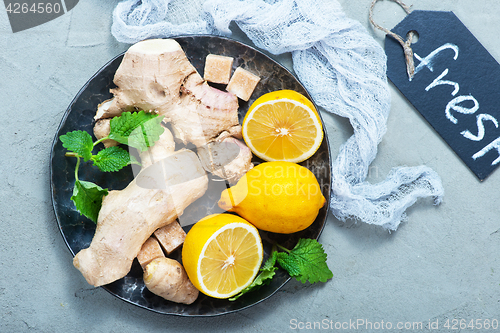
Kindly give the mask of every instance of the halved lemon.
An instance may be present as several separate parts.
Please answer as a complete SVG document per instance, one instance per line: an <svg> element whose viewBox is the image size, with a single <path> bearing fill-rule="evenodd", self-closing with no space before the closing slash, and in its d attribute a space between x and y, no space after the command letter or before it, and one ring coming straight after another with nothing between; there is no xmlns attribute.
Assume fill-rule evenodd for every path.
<svg viewBox="0 0 500 333"><path fill-rule="evenodd" d="M312 156L320 147L323 137L323 129L320 117L312 102L300 93L292 90L279 90L262 95L250 107L243 121L242 128L243 137L247 145L255 155L266 161L276 161L301 162Z"/></svg>
<svg viewBox="0 0 500 333"><path fill-rule="evenodd" d="M228 214L214 214L203 218L192 227L187 234L182 248L182 262L190 280L199 291L214 298L228 298L237 294L251 283L259 271L263 257L263 251L261 239L257 229L251 224L239 216Z"/></svg>

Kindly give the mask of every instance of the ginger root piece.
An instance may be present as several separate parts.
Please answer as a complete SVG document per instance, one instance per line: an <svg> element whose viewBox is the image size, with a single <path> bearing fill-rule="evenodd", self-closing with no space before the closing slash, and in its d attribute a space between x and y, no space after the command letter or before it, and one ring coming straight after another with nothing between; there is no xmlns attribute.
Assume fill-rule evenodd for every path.
<svg viewBox="0 0 500 333"><path fill-rule="evenodd" d="M224 140L225 138L229 137L233 137L239 139L243 139L242 133L242 129L241 125L237 126L234 126L227 130L220 133L218 137L215 140L215 141L220 142Z"/></svg>
<svg viewBox="0 0 500 333"><path fill-rule="evenodd" d="M177 221L175 221L161 228L157 229L154 233L154 235L165 252L169 254L181 246L184 242L186 236L185 232Z"/></svg>
<svg viewBox="0 0 500 333"><path fill-rule="evenodd" d="M153 259L145 268L144 273L144 281L146 286L151 292L168 300L179 303L190 304L194 302L197 299L199 292L189 279L182 265L175 260L164 257Z"/></svg>
<svg viewBox="0 0 500 333"><path fill-rule="evenodd" d="M204 71L204 80L215 83L224 84L228 84L231 76L232 66L234 60L232 57L210 54L206 57Z"/></svg>
<svg viewBox="0 0 500 333"><path fill-rule="evenodd" d="M175 143L172 135L170 131L165 127L165 131L157 142L151 147L147 151L140 153L141 162L142 170L146 170L147 168L158 162L162 161L172 155L175 151Z"/></svg>
<svg viewBox="0 0 500 333"><path fill-rule="evenodd" d="M151 160L158 161L148 167L144 167L134 180L124 190L114 190L104 197L99 215L95 234L89 247L77 253L73 261L74 266L80 271L90 285L99 286L113 282L127 275L143 244L155 230L172 222L180 215L187 206L202 196L208 188L208 178L195 153L189 150L174 151L173 137L167 128L160 138L147 154L148 158L141 155L143 161ZM156 168L161 168L164 172L151 172ZM165 156L162 161L157 156Z"/></svg>
<svg viewBox="0 0 500 333"><path fill-rule="evenodd" d="M109 135L110 131L110 120L112 119L99 119L101 120L97 120L94 126L93 131L95 137L99 140ZM105 147L117 146L118 142L114 140L110 139L105 139L107 140L102 141Z"/></svg>
<svg viewBox="0 0 500 333"><path fill-rule="evenodd" d="M219 134L225 131L232 131L233 128L240 128L238 117L238 101L236 96L231 93L221 91L208 85L197 72L187 77L181 88L180 104L168 113L162 113L165 117L165 121L171 123L174 136L185 144L191 143L198 147L203 145L216 139Z"/></svg>
<svg viewBox="0 0 500 333"><path fill-rule="evenodd" d="M113 103L113 99L108 99L98 105L97 111L95 116L94 119L97 120L102 119L109 118L120 115L122 112L122 110L119 110L115 108L114 112L114 114L112 110L109 110L109 108Z"/></svg>
<svg viewBox="0 0 500 333"><path fill-rule="evenodd" d="M117 88L111 90L114 96L109 103L99 107L97 117L102 118L114 117L124 111L130 111L134 109L155 112L161 109L165 112L169 109L178 101L180 88L185 78L196 71L185 55L180 45L174 39L150 39L132 45L124 55L123 59L114 76L114 82Z"/></svg>
<svg viewBox="0 0 500 333"><path fill-rule="evenodd" d="M216 141L208 144L202 147L198 148L197 153L205 170L223 179L227 179L230 184L234 184L249 170L253 167L251 150L248 148L244 142L233 137L224 137L221 142Z"/></svg>
<svg viewBox="0 0 500 333"><path fill-rule="evenodd" d="M114 96L110 101L103 103L97 111L96 119L113 117L125 111L136 110L142 110L159 114L164 116L164 121L171 123L175 138L184 143L191 143L198 147L211 141L222 132L239 125L238 118L238 100L234 94L216 89L207 84L188 60L180 45L174 39L149 39L137 43L129 48L116 72L114 79L117 88L111 90Z"/></svg>
<svg viewBox="0 0 500 333"><path fill-rule="evenodd" d="M170 301L181 303L190 304L195 301L198 296L199 292L189 280L183 267L176 261L165 256L158 241L153 237L149 237L143 245L137 257L140 264L144 271L143 277L146 287L153 293Z"/></svg>
<svg viewBox="0 0 500 333"><path fill-rule="evenodd" d="M234 72L226 88L227 91L232 93L240 98L245 101L249 100L255 88L260 80L260 78L252 73L238 66Z"/></svg>
<svg viewBox="0 0 500 333"><path fill-rule="evenodd" d="M157 239L153 237L149 237L146 241L142 246L140 251L137 256L138 261L142 268L145 269L145 266L155 259L161 257L166 257Z"/></svg>

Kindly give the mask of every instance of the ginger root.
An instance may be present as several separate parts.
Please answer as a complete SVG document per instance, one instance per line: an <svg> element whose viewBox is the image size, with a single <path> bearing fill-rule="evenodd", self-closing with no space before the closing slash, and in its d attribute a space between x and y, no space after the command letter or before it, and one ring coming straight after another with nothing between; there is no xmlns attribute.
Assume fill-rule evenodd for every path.
<svg viewBox="0 0 500 333"><path fill-rule="evenodd" d="M244 142L233 137L229 136L222 139L222 141L215 141L198 148L197 152L203 166L207 171L221 178L226 180L231 184L236 184L241 177L249 170L253 167L251 150L246 146Z"/></svg>
<svg viewBox="0 0 500 333"><path fill-rule="evenodd" d="M145 266L155 259L160 257L164 257L165 255L158 241L155 237L149 237L142 246L140 251L137 256L138 261L141 267L145 270Z"/></svg>
<svg viewBox="0 0 500 333"><path fill-rule="evenodd" d="M98 218L96 231L90 246L76 254L73 263L90 285L99 286L107 284L126 276L143 245L156 230L172 223L182 214L184 209L203 195L207 189L208 178L198 156L190 150L184 149L175 152L174 138L186 145L191 144L201 149L212 142L231 144L239 149L232 162L222 168L214 167L213 158L209 170L234 182L252 166L250 150L240 141L231 136L241 138L241 127L238 120L238 98L232 93L219 90L208 85L188 60L180 45L173 39L153 39L140 42L130 47L115 74L114 82L118 88L110 89L114 97L99 104L95 117L96 122L94 130L96 136L105 137L109 131L109 119L126 111L142 110L164 116L164 121L170 124L172 131L166 130L152 148L141 154L142 169L133 181L123 190L114 190L104 197ZM153 260L145 266L144 278L146 285L152 292L172 301L190 304L197 298L198 292L188 279L182 266L174 260L162 257ZM218 151L208 148L211 154Z"/></svg>
<svg viewBox="0 0 500 333"><path fill-rule="evenodd" d="M198 147L203 145L215 139L221 132L230 130L233 126L239 128L238 115L238 99L234 94L216 89L207 84L189 61L179 44L174 39L151 39L136 43L127 50L121 63L115 74L114 81L117 87L111 90L114 96L111 100L101 103L95 116L96 120L115 116L125 111L140 110L151 112L164 116L164 121L171 124L173 133L177 140L185 144L190 143Z"/></svg>
<svg viewBox="0 0 500 333"><path fill-rule="evenodd" d="M182 265L170 258L166 258L158 240L152 236L147 239L137 257L140 264L144 271L143 275L143 279L147 288L153 293L170 301L181 303L190 304L195 301L199 294L198 290L194 286L189 279Z"/></svg>
<svg viewBox="0 0 500 333"><path fill-rule="evenodd" d="M199 292L189 279L182 265L175 260L164 257L160 257L151 261L144 269L144 281L146 286L151 292L168 300L179 303L190 304L196 300L199 294Z"/></svg>
<svg viewBox="0 0 500 333"><path fill-rule="evenodd" d="M158 229L153 233L164 252L168 255L180 247L184 242L186 235L185 231L182 228L180 224L176 221L175 221L161 228Z"/></svg>
<svg viewBox="0 0 500 333"><path fill-rule="evenodd" d="M99 286L107 284L126 276L130 270L133 261L136 257L144 243L155 230L176 220L186 207L203 195L207 189L208 179L196 154L189 150L181 150L174 153L173 137L166 128L160 139L146 154L142 154L143 168L136 178L124 189L111 191L104 197L98 219L96 231L89 248L82 250L75 255L73 262L74 266L79 269L89 284ZM163 173L149 171L153 168L162 167ZM143 166L153 162L148 168Z"/></svg>
<svg viewBox="0 0 500 333"><path fill-rule="evenodd" d="M93 129L94 136L99 140L108 136L110 132L110 120L112 119L101 119L97 121L96 122ZM108 147L117 146L118 142L114 140L110 139L105 139L107 140L102 141L103 145L107 148Z"/></svg>

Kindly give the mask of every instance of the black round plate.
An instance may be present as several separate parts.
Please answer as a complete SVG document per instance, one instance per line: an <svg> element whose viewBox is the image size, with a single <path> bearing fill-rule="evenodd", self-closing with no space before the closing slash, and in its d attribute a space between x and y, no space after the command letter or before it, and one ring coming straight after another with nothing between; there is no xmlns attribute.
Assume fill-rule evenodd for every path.
<svg viewBox="0 0 500 333"><path fill-rule="evenodd" d="M122 53L103 66L82 88L66 110L53 142L50 165L52 202L60 231L72 255L89 246L95 231L95 224L78 213L71 199L74 182L74 170L77 160L66 155L58 136L74 130L83 130L92 134L93 120L98 104L112 97L109 90L114 87L113 77L123 57ZM290 72L273 60L256 49L230 39L213 36L187 36L176 38L195 67L202 75L206 55L211 54L230 56L234 58L233 68L241 66L260 76L261 80L248 103L240 100L240 122L254 99L265 93L281 89L291 89L310 97L304 88ZM145 286L142 279L142 270L136 259L128 276L103 287L112 294L125 301L158 313L186 316L211 316L225 314L244 309L260 302L271 296L289 280L288 274L280 269L269 284L234 301L215 299L201 294L193 304L188 305L173 303L151 293ZM271 250L271 244L275 241L288 248L293 248L299 238L318 238L325 224L329 205L331 168L328 142L325 138L316 154L301 164L310 169L317 177L327 202L320 211L314 223L304 231L289 235L261 232L266 260ZM114 189L122 189L133 179L132 168L126 168L116 173L104 173L87 163L82 163L79 172L79 179L95 182L103 188ZM185 211L183 216L194 219L221 211L216 204L219 198L206 195ZM222 183L213 178L208 186L218 186ZM180 259L180 250L173 253L175 259ZM262 162L255 158L256 163Z"/></svg>

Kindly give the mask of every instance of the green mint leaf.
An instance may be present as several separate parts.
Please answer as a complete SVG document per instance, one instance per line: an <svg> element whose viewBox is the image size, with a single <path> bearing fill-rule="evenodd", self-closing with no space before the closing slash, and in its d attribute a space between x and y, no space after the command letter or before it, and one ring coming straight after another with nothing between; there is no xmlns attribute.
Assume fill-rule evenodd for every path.
<svg viewBox="0 0 500 333"><path fill-rule="evenodd" d="M290 276L294 277L299 276L301 275L301 271L298 264L295 259L295 257L289 256L288 253L283 252L279 252L277 257L277 261L280 266L289 273Z"/></svg>
<svg viewBox="0 0 500 333"><path fill-rule="evenodd" d="M252 283L238 294L228 299L231 301L233 301L237 299L247 293L253 291L260 289L261 286L269 284L275 274L275 270L279 269L275 266L274 269L269 271L266 271L259 273Z"/></svg>
<svg viewBox="0 0 500 333"><path fill-rule="evenodd" d="M92 154L93 146L93 142L92 138L90 134L84 131L77 130L75 131L69 132L59 137L62 143L63 147L72 152L80 156L86 161L90 160Z"/></svg>
<svg viewBox="0 0 500 333"><path fill-rule="evenodd" d="M333 274L328 267L326 263L327 256L322 247L322 245L313 239L299 239L297 245L289 253L283 252L278 253L277 258L277 263L291 275L304 284L307 280L309 283L324 282L333 277Z"/></svg>
<svg viewBox="0 0 500 333"><path fill-rule="evenodd" d="M143 111L133 113L127 112L122 113L119 117L114 117L110 123L110 131L109 138L138 149L141 151L145 151L157 141L164 130L163 126L161 126L162 117L157 117L159 115L147 113Z"/></svg>
<svg viewBox="0 0 500 333"><path fill-rule="evenodd" d="M268 271L272 270L273 271L277 269L275 266L276 261L278 253L274 248L270 256L264 264L262 268L259 270L264 271Z"/></svg>
<svg viewBox="0 0 500 333"><path fill-rule="evenodd" d="M108 194L108 189L103 189L97 185L91 182L76 180L71 199L74 202L77 209L80 213L90 219L97 224L97 217L102 205L102 200L104 196Z"/></svg>
<svg viewBox="0 0 500 333"><path fill-rule="evenodd" d="M95 166L97 166L101 171L106 172L115 172L130 164L139 164L135 157L130 155L129 152L122 148L115 146L109 147L99 151L96 155L92 156L92 160Z"/></svg>
<svg viewBox="0 0 500 333"><path fill-rule="evenodd" d="M261 271L250 285L244 289L238 294L229 299L230 301L234 301L243 295L249 292L257 290L264 285L268 285L273 278L278 267L275 267L275 264L278 252L277 251L273 251L268 259L260 270Z"/></svg>

